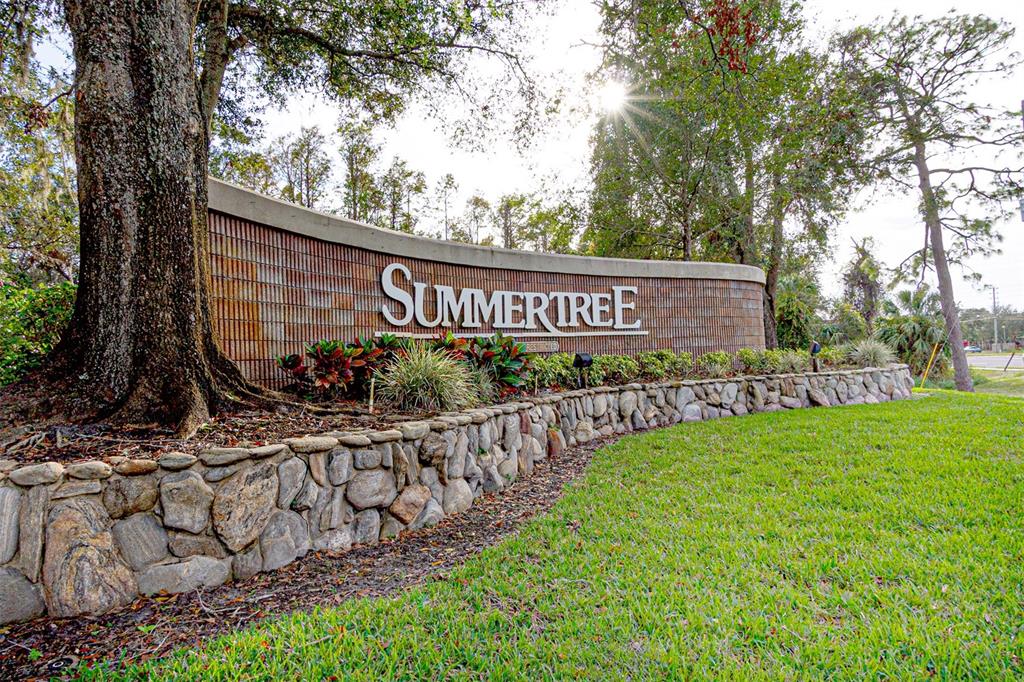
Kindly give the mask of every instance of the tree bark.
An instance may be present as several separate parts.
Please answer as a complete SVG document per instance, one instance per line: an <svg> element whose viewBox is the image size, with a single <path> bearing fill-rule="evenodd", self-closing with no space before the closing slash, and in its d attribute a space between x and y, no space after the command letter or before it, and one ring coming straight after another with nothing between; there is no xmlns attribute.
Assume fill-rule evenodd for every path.
<svg viewBox="0 0 1024 682"><path fill-rule="evenodd" d="M81 242L81 266L77 300L69 329L55 356L70 371L87 399L114 422L175 424L180 435L190 435L225 399L227 391L245 394L251 387L217 346L210 321L207 204L208 131L190 54L193 6L183 0L65 0L66 19L72 34L77 73L75 121Z"/></svg>
<svg viewBox="0 0 1024 682"><path fill-rule="evenodd" d="M942 228L934 191L931 185L925 143L919 139L915 144L915 154L914 159L921 191L924 217L929 236L935 269L938 280L941 306L947 332L947 340L950 345L954 369L954 377L956 388L962 391L974 391L973 383L966 357L958 312L956 306L951 277L944 247Z"/></svg>
<svg viewBox="0 0 1024 682"><path fill-rule="evenodd" d="M764 331L766 348L775 350L778 346L777 321L775 311L775 305L777 288L781 266L784 234L783 228L786 210L779 195L781 183L781 178L776 172L772 177L772 186L773 198L772 227L768 255L768 262L765 271L766 277L763 304Z"/></svg>

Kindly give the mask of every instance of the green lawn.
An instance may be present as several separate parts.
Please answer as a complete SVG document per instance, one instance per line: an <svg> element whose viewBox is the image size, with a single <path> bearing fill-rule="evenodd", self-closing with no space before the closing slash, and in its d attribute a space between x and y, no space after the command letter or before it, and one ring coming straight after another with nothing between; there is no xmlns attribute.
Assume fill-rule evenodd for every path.
<svg viewBox="0 0 1024 682"><path fill-rule="evenodd" d="M518 536L482 553L448 578L388 599L357 599L335 609L299 613L127 672L130 677L167 676L179 679L552 679L633 679L1021 679L1024 670L1024 400L934 392L928 397L903 403L767 414L682 426L627 438L600 451L585 478L572 487L551 513L528 524Z"/></svg>
<svg viewBox="0 0 1024 682"><path fill-rule="evenodd" d="M975 374L984 377L984 381L976 384L976 392L983 393L1024 397L1024 371L980 370L974 370Z"/></svg>

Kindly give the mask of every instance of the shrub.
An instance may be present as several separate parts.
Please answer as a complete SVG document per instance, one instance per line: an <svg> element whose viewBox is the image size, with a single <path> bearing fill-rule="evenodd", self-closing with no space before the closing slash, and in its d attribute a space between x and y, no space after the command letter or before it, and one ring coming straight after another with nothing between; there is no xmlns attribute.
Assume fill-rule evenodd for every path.
<svg viewBox="0 0 1024 682"><path fill-rule="evenodd" d="M637 380L640 375L640 366L634 358L624 355L598 355L593 358L593 365L587 371L588 385L598 385L602 383L615 384L626 384Z"/></svg>
<svg viewBox="0 0 1024 682"><path fill-rule="evenodd" d="M307 398L324 400L337 398L344 394L362 396L368 394L370 378L373 374L407 348L408 340L389 334L383 334L380 338L359 337L353 344L335 340L323 340L307 345L302 354L288 354L275 358L277 366L290 375L294 382L291 389Z"/></svg>
<svg viewBox="0 0 1024 682"><path fill-rule="evenodd" d="M891 348L881 341L873 339L864 339L851 345L848 357L851 363L862 368L870 367L883 368L889 365L896 358Z"/></svg>
<svg viewBox="0 0 1024 682"><path fill-rule="evenodd" d="M668 377L677 377L684 376L691 370L692 362L692 356L685 352L678 354L671 350L661 350L637 353L636 357L641 377L648 379L660 379Z"/></svg>
<svg viewBox="0 0 1024 682"><path fill-rule="evenodd" d="M810 367L810 352L803 350L783 349L778 352L774 362L776 372L781 373L800 373L808 371Z"/></svg>
<svg viewBox="0 0 1024 682"><path fill-rule="evenodd" d="M480 367L467 365L470 382L474 392L481 403L486 404L497 402L501 398L501 393L490 372Z"/></svg>
<svg viewBox="0 0 1024 682"><path fill-rule="evenodd" d="M478 403L480 398L476 393L470 368L448 352L420 345L414 345L396 357L378 374L378 394L381 400L401 410L422 411L448 411L462 409Z"/></svg>
<svg viewBox="0 0 1024 682"><path fill-rule="evenodd" d="M525 387L531 370L531 364L535 356L527 352L525 343L515 341L512 337L497 333L492 337L474 337L463 352L465 359L473 366L489 374L498 392L502 394L518 391Z"/></svg>
<svg viewBox="0 0 1024 682"><path fill-rule="evenodd" d="M732 356L728 353L724 351L716 351L707 353L701 356L698 361L699 369L701 373L710 378L720 378L728 375L733 371Z"/></svg>
<svg viewBox="0 0 1024 682"><path fill-rule="evenodd" d="M27 372L40 366L47 353L56 345L71 316L76 288L70 282L52 286L19 287L8 284L0 284L0 385L11 383L23 377Z"/></svg>
<svg viewBox="0 0 1024 682"><path fill-rule="evenodd" d="M555 353L545 356L538 356L533 359L532 370L533 381L538 388L545 388L552 387L561 388L574 387L576 383L577 371L572 365L574 356L567 353Z"/></svg>
<svg viewBox="0 0 1024 682"><path fill-rule="evenodd" d="M741 370L746 373L755 374L759 374L769 369L767 352L765 350L751 349L741 349L737 352L736 356L741 366Z"/></svg>
<svg viewBox="0 0 1024 682"><path fill-rule="evenodd" d="M818 357L822 364L828 367L838 368L847 364L847 349L843 346L836 346L832 347L823 347L819 352Z"/></svg>

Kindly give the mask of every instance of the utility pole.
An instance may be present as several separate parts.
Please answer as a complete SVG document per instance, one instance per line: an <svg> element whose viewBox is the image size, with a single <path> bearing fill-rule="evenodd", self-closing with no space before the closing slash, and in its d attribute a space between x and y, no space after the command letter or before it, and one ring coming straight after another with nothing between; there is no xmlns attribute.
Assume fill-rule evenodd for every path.
<svg viewBox="0 0 1024 682"><path fill-rule="evenodd" d="M997 350L998 342L999 344L998 325L997 300L997 287L990 285L989 286L992 290L992 303L993 325L993 351Z"/></svg>

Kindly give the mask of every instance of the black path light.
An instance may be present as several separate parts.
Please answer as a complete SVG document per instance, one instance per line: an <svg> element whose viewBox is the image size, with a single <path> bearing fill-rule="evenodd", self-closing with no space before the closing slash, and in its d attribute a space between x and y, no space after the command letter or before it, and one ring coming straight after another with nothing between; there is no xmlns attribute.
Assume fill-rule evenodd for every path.
<svg viewBox="0 0 1024 682"><path fill-rule="evenodd" d="M820 371L820 368L818 356L821 350L821 345L816 341L812 341L809 350L811 358L812 370L816 373Z"/></svg>
<svg viewBox="0 0 1024 682"><path fill-rule="evenodd" d="M593 359L591 355L586 353L576 353L573 362L573 367L577 369L578 373L578 388L585 388L584 370L593 364Z"/></svg>

